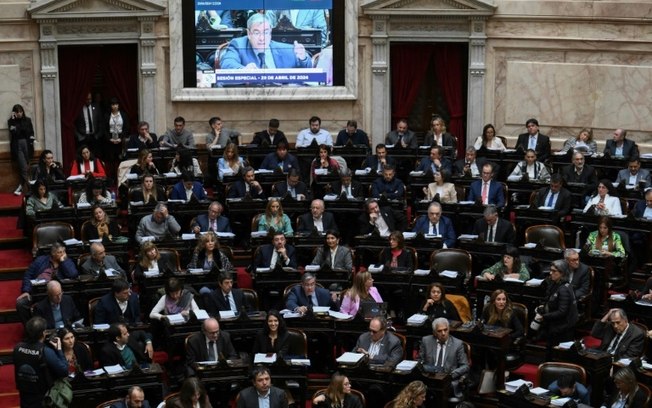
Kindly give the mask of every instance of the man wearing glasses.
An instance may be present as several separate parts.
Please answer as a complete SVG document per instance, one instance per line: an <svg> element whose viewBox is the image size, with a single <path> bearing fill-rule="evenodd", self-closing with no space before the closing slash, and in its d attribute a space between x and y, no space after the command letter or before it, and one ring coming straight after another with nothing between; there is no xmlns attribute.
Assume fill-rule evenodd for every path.
<svg viewBox="0 0 652 408"><path fill-rule="evenodd" d="M239 357L232 343L228 332L220 330L219 322L214 318L209 318L204 321L202 325L201 332L191 336L188 340L186 350L186 362L188 375L191 376L195 374L194 364L199 362L210 361L216 362Z"/></svg>
<svg viewBox="0 0 652 408"><path fill-rule="evenodd" d="M358 353L362 353L368 356L370 364L380 364L388 366L395 366L403 357L403 349L400 339L392 333L387 331L387 321L382 317L378 316L371 319L369 323L369 331L361 334L357 341L353 351Z"/></svg>
<svg viewBox="0 0 652 408"><path fill-rule="evenodd" d="M301 284L293 287L288 294L286 305L287 309L303 314L307 313L310 308L316 306L327 306L336 311L336 306L332 296L328 290L322 287L317 286L316 277L311 273L306 272L302 276Z"/></svg>
<svg viewBox="0 0 652 408"><path fill-rule="evenodd" d="M413 232L420 233L427 235L433 235L442 237L444 248L453 248L456 242L456 235L452 221L448 217L442 216L442 208L440 203L436 202L433 202L429 205L427 215L420 216L417 220L413 229Z"/></svg>

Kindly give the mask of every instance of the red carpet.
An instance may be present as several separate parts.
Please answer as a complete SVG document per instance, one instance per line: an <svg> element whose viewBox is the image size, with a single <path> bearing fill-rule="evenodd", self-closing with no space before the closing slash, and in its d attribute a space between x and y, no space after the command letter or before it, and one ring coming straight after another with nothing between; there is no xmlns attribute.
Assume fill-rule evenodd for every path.
<svg viewBox="0 0 652 408"><path fill-rule="evenodd" d="M4 323L0 325L0 354L11 354L16 343L22 340L24 329L22 323Z"/></svg>
<svg viewBox="0 0 652 408"><path fill-rule="evenodd" d="M15 310L15 305L16 299L20 294L20 288L23 281L17 280L13 280L9 281L4 281L0 282L0 311L7 310ZM3 328L0 326L0 330Z"/></svg>
<svg viewBox="0 0 652 408"><path fill-rule="evenodd" d="M5 269L27 268L33 259L29 250L27 249L6 249L0 251L0 270Z"/></svg>
<svg viewBox="0 0 652 408"><path fill-rule="evenodd" d="M20 208L22 204L22 196L17 196L12 193L0 193L0 210L4 210L14 208Z"/></svg>

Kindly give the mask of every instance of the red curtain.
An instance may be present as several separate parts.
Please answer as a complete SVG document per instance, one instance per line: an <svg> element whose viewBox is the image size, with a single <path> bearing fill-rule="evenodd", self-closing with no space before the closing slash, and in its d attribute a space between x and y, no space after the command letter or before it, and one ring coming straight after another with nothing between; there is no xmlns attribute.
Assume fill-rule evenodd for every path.
<svg viewBox="0 0 652 408"><path fill-rule="evenodd" d="M136 45L118 45L114 46L106 46L102 48L102 56L104 63L100 65L105 83L108 89L108 98L116 97L120 103L120 109L126 113L130 122L128 128L130 132L135 132L138 115L137 51Z"/></svg>
<svg viewBox="0 0 652 408"><path fill-rule="evenodd" d="M466 142L464 122L463 120L466 114L465 100L463 86L466 70L462 63L464 59L462 53L465 49L457 44L441 44L437 46L437 57L438 63L434 64L437 80L442 90L449 111L450 117L449 123L447 129L450 133L456 136L458 141L457 148L457 157L462 157L464 154Z"/></svg>
<svg viewBox="0 0 652 408"><path fill-rule="evenodd" d="M392 93L392 120L391 127L393 128L396 122L400 119L408 117L414 105L424 78L427 73L428 63L432 53L432 48L425 44L401 44L391 44L390 53L391 79Z"/></svg>

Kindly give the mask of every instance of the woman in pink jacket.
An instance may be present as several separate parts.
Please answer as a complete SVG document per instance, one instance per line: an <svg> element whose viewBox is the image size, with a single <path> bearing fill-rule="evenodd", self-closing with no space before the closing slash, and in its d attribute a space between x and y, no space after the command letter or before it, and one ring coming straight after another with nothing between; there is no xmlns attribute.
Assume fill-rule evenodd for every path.
<svg viewBox="0 0 652 408"><path fill-rule="evenodd" d="M345 292L341 305L340 312L352 315L356 315L360 309L361 304L366 303L373 303L378 304L383 302L382 298L377 289L373 285L374 281L370 272L366 271L357 273L354 278L352 287Z"/></svg>

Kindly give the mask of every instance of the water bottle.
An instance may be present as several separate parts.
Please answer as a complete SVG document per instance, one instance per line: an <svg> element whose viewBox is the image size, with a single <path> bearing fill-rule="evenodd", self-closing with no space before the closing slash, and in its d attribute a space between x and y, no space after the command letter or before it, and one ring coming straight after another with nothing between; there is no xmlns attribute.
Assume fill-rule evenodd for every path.
<svg viewBox="0 0 652 408"><path fill-rule="evenodd" d="M112 201L113 202L115 203L116 201L116 196L115 191L111 190L110 189L110 193Z"/></svg>

